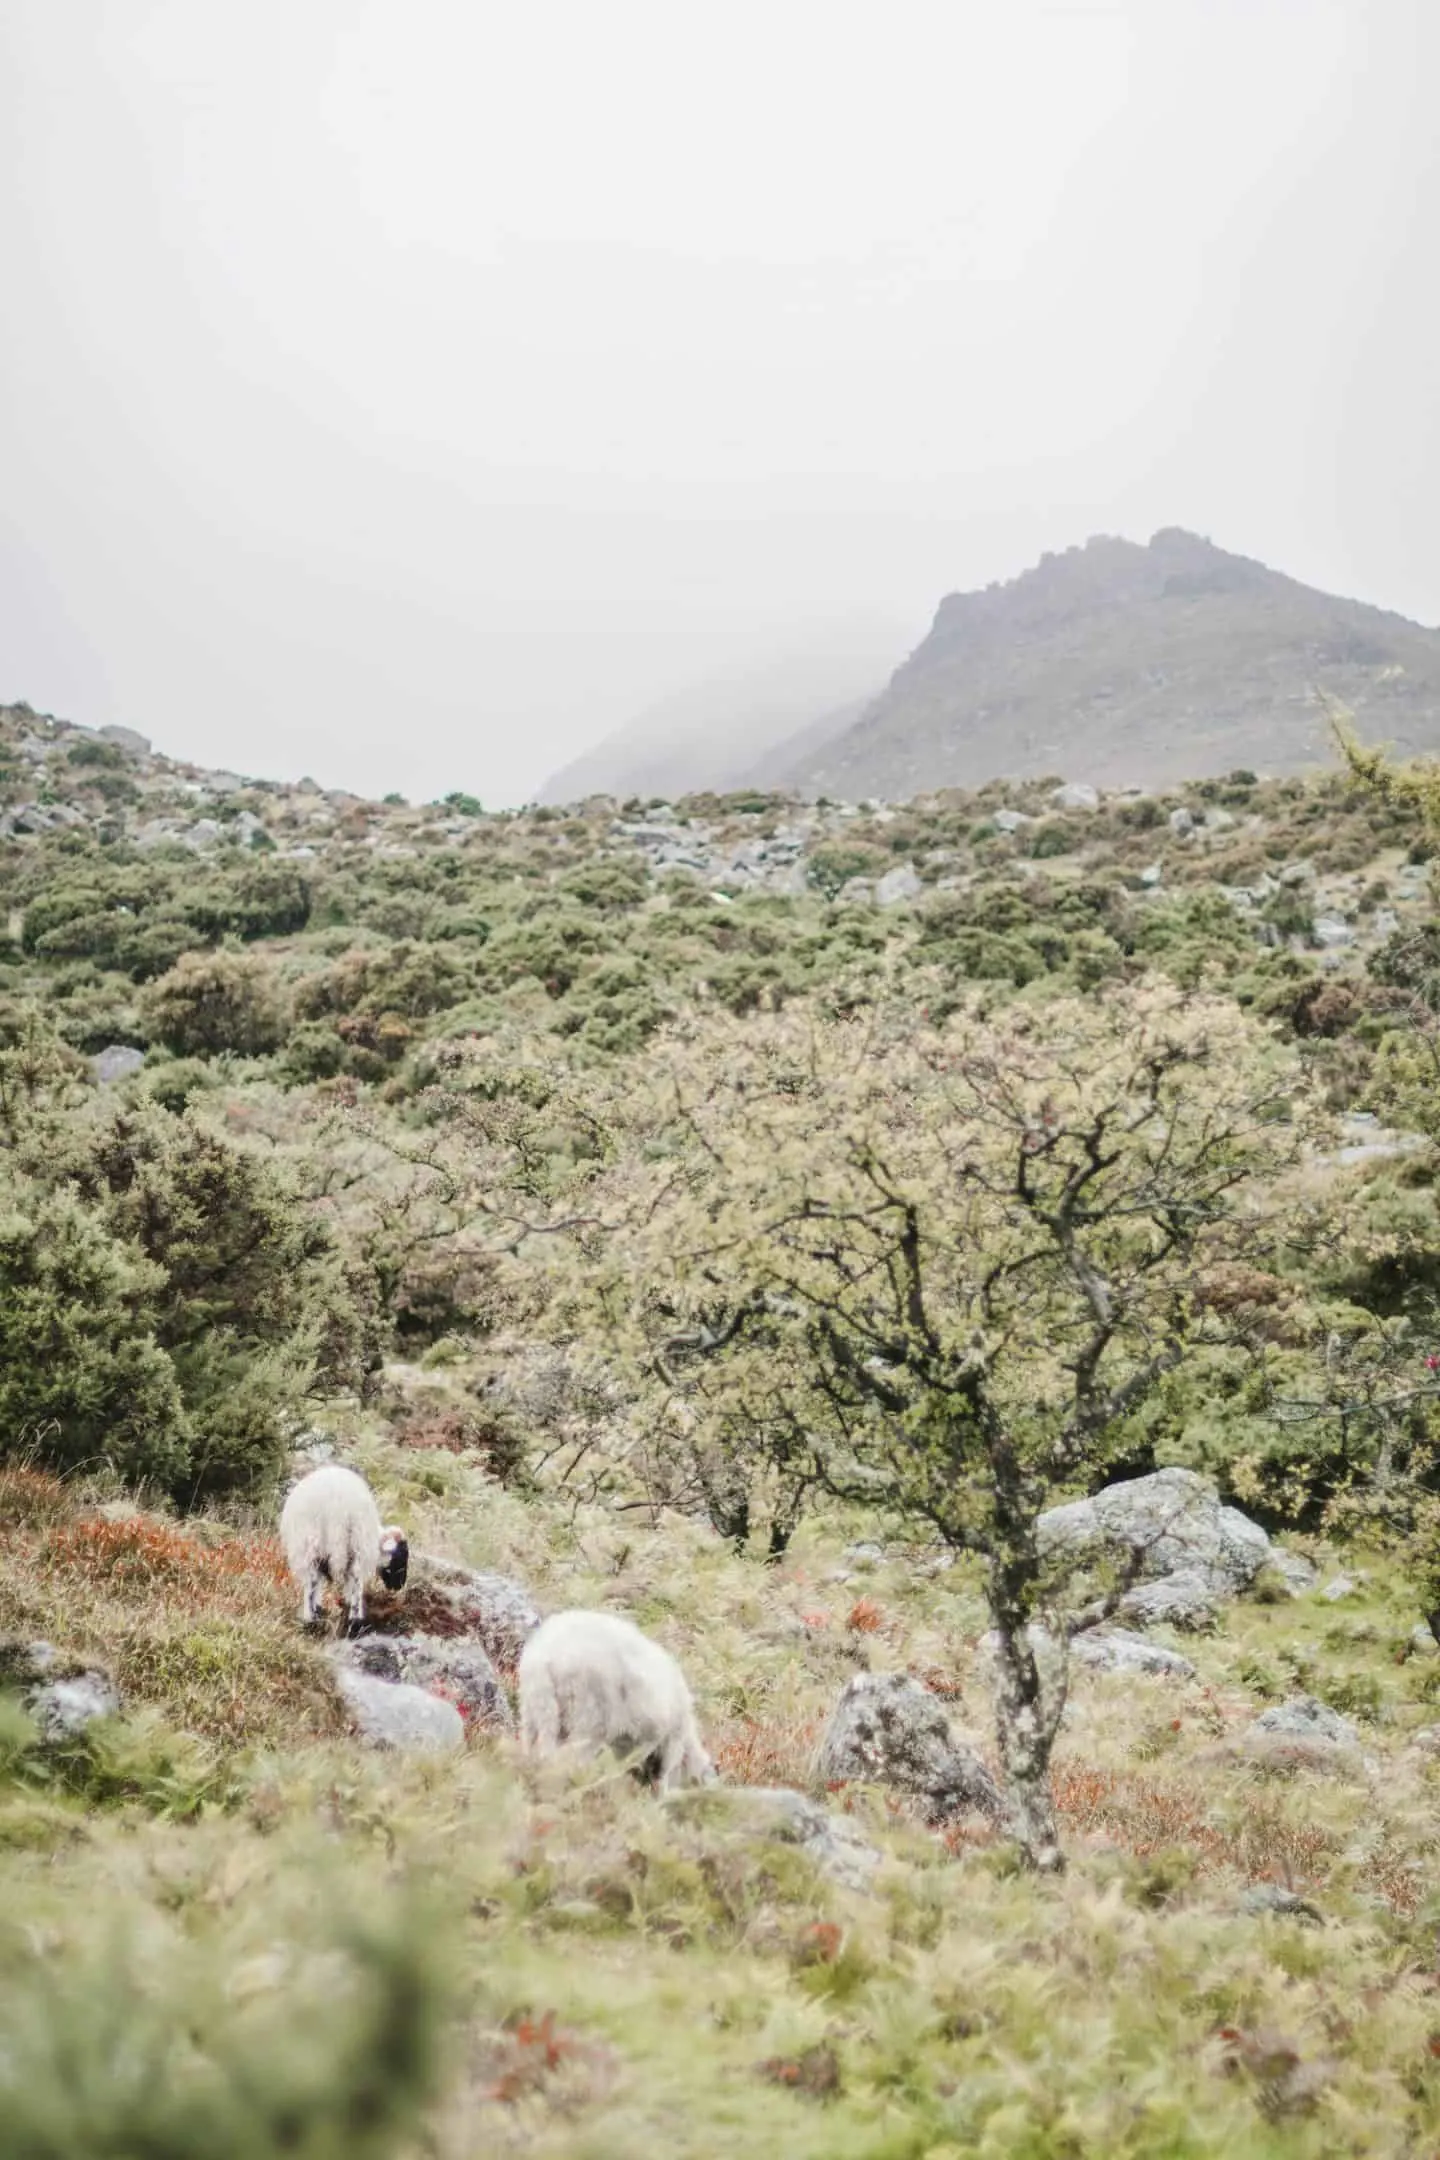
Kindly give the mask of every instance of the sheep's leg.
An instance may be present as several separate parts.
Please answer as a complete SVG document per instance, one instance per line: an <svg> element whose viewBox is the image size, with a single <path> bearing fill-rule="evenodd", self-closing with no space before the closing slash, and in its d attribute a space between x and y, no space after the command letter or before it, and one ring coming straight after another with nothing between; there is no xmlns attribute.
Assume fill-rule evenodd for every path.
<svg viewBox="0 0 1440 2160"><path fill-rule="evenodd" d="M303 1592L301 1614L302 1626L309 1627L315 1625L319 1618L320 1580L318 1571L311 1569L306 1575Z"/></svg>
<svg viewBox="0 0 1440 2160"><path fill-rule="evenodd" d="M559 1697L549 1671L534 1677L522 1691L521 1712L521 1740L526 1751L532 1754L552 1754L565 1742L565 1728Z"/></svg>
<svg viewBox="0 0 1440 2160"><path fill-rule="evenodd" d="M686 1752L683 1740L679 1735L669 1735L651 1759L658 1763L658 1774L654 1781L659 1795L667 1794L685 1780Z"/></svg>

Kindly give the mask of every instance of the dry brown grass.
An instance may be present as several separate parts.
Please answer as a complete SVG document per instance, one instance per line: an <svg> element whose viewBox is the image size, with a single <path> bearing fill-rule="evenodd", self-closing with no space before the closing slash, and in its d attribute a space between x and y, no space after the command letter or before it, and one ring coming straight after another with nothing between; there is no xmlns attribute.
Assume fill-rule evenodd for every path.
<svg viewBox="0 0 1440 2160"><path fill-rule="evenodd" d="M711 1754L725 1781L746 1786L792 1785L803 1788L808 1785L811 1767L823 1722L816 1717L766 1721L746 1717L718 1727L711 1739Z"/></svg>
<svg viewBox="0 0 1440 2160"><path fill-rule="evenodd" d="M84 1492L32 1471L8 1471L0 1480L0 1516L7 1528L5 1571L0 1578L0 1633L47 1638L68 1651L94 1657L111 1668L128 1699L154 1705L178 1726L226 1744L298 1744L342 1732L345 1718L323 1660L299 1632L292 1589L275 1541L220 1533L207 1540L161 1518L139 1514L114 1522L94 1513Z"/></svg>
<svg viewBox="0 0 1440 2160"><path fill-rule="evenodd" d="M1236 1828L1223 1827L1206 1814L1192 1779L1184 1784L1148 1775L1068 1763L1054 1772L1052 1788L1060 1821L1075 1833L1106 1839L1141 1860L1183 1848L1195 1856L1199 1872L1232 1871L1250 1882L1275 1882L1299 1890L1323 1883L1336 1857L1339 1841L1325 1825L1297 1821L1260 1791L1249 1797L1244 1821Z"/></svg>

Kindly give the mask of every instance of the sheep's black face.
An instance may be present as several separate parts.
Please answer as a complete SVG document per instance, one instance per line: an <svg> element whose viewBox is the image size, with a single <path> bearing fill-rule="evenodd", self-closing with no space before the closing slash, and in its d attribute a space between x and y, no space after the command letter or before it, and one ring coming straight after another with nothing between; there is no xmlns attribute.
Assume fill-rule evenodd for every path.
<svg viewBox="0 0 1440 2160"><path fill-rule="evenodd" d="M405 1585L408 1573L408 1541L400 1532L387 1532L381 1541L381 1563L378 1571L381 1582L391 1591L400 1591Z"/></svg>

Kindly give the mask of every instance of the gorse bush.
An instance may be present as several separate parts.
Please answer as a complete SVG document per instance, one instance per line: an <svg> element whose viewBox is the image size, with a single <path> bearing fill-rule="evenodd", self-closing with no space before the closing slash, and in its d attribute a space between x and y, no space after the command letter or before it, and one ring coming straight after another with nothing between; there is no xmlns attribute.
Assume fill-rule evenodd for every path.
<svg viewBox="0 0 1440 2160"><path fill-rule="evenodd" d="M0 1159L0 1458L33 1458L62 1469L108 1465L132 1479L171 1487L188 1466L180 1385L172 1362L156 1339L155 1327L164 1271L114 1235L70 1193L50 1191Z"/></svg>
<svg viewBox="0 0 1440 2160"><path fill-rule="evenodd" d="M142 1013L153 1038L180 1056L207 1057L226 1052L244 1056L261 1056L279 1047L286 1037L286 1018L279 989L271 969L258 955L223 951L185 954L166 974L150 984L142 999Z"/></svg>
<svg viewBox="0 0 1440 2160"><path fill-rule="evenodd" d="M260 1489L275 1475L284 1452L285 1420L318 1385L360 1385L377 1356L372 1295L279 1169L192 1118L152 1105L121 1109L98 1121L74 1121L59 1136L36 1119L1 1166L0 1457L27 1456L58 1468L104 1465L129 1480L151 1483L188 1506L210 1494Z"/></svg>
<svg viewBox="0 0 1440 2160"><path fill-rule="evenodd" d="M71 866L27 901L21 928L22 949L42 959L86 958L142 982L172 966L182 953L216 944L229 935L246 940L290 934L306 926L311 910L310 885L294 865L248 862L228 873L215 871L196 876L192 868L152 860L122 865L102 856Z"/></svg>

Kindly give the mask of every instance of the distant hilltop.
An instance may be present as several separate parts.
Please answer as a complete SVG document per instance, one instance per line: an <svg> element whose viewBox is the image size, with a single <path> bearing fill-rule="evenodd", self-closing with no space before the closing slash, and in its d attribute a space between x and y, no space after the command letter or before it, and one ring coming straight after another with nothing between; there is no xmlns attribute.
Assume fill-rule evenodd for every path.
<svg viewBox="0 0 1440 2160"><path fill-rule="evenodd" d="M1323 593L1184 530L1166 527L1144 545L1105 535L1054 555L1009 582L942 599L930 633L858 719L827 734L771 778L811 797L901 799L942 786L974 787L993 779L1069 775L1103 786L1160 786L1249 766L1278 774L1327 761L1331 753L1319 691L1351 708L1366 739L1390 741L1402 756L1440 749L1440 633L1375 607Z"/></svg>
<svg viewBox="0 0 1440 2160"><path fill-rule="evenodd" d="M1174 526L1143 544L1105 535L1052 555L1012 580L942 599L929 634L893 673L870 653L785 669L701 685L660 705L551 778L544 801L576 800L592 791L674 799L690 788L768 787L844 801L903 800L943 786L978 787L993 780L1067 776L1103 787L1160 787L1248 767L1279 775L1328 762L1331 752L1322 693L1351 709L1365 738L1390 743L1401 756L1440 751L1440 633L1373 606L1326 594Z"/></svg>

